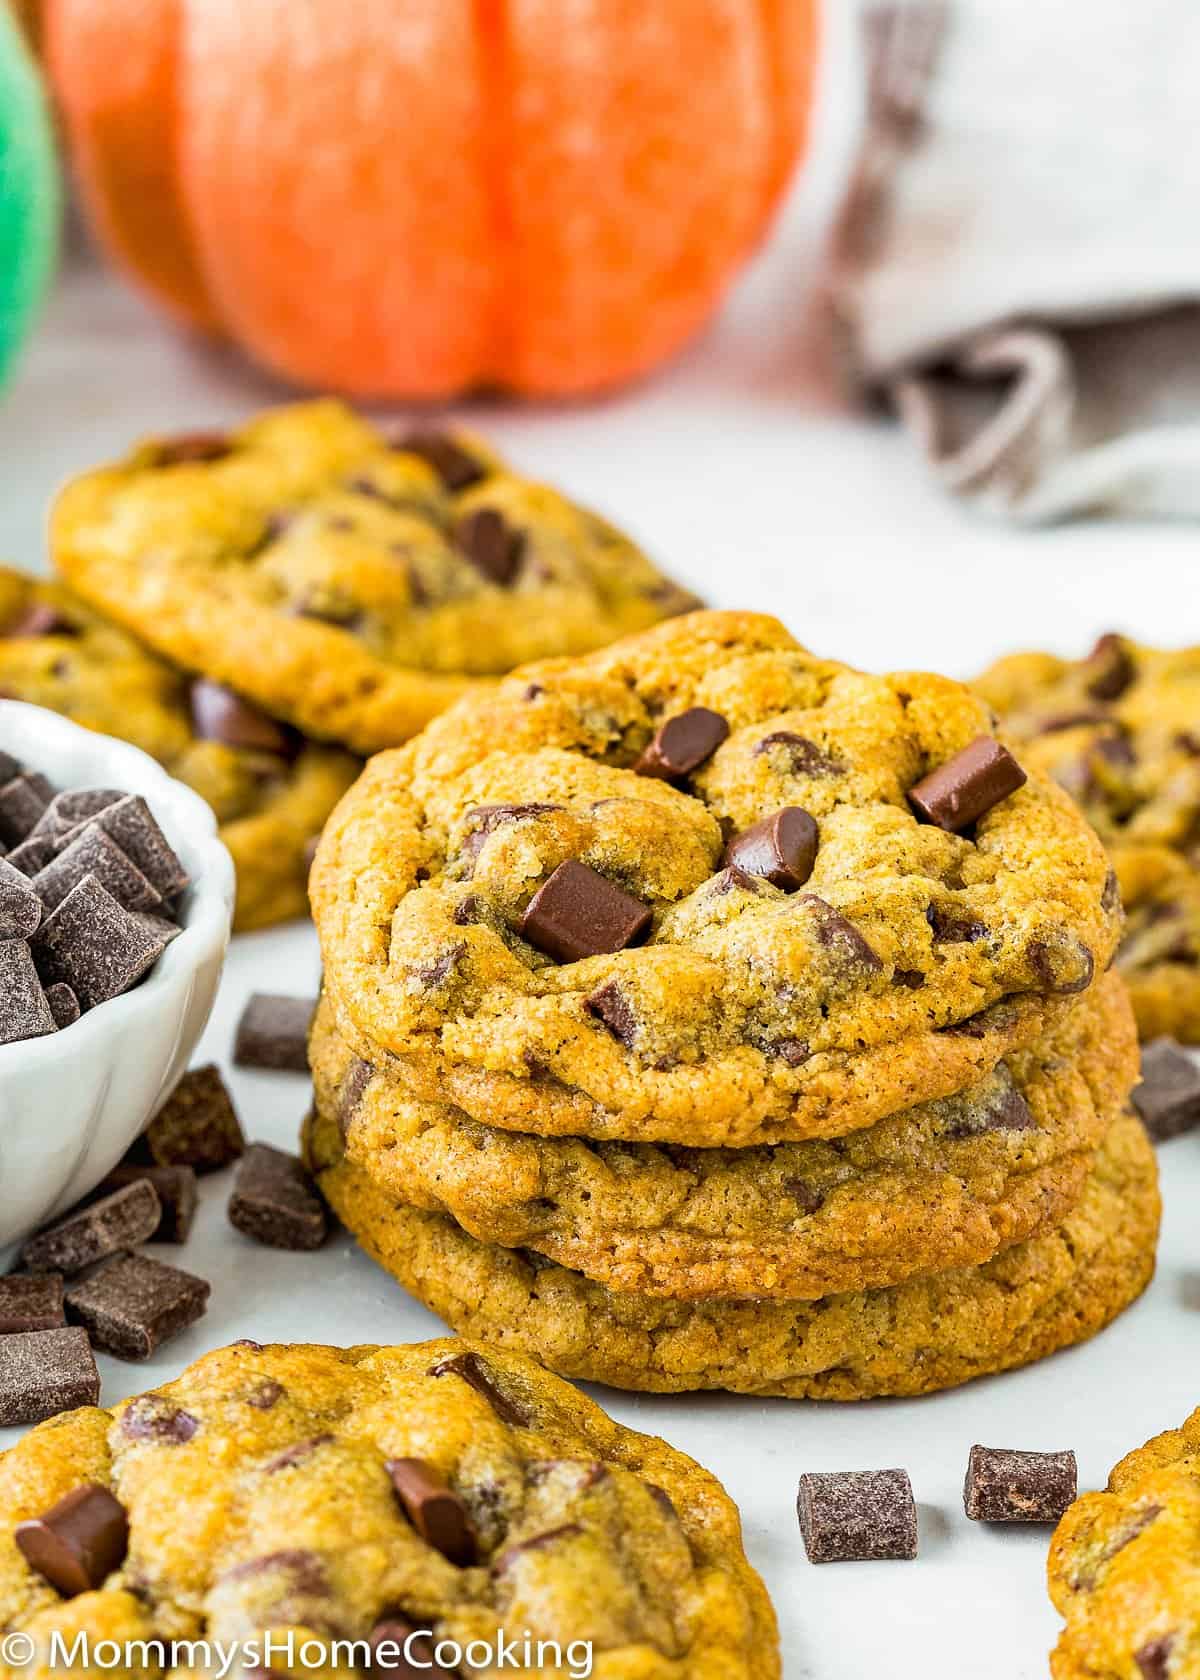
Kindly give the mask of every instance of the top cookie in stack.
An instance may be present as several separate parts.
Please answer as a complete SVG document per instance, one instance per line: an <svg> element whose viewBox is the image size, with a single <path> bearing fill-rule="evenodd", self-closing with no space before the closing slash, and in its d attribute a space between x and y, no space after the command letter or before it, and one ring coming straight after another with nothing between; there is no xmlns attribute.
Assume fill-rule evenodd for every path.
<svg viewBox="0 0 1200 1680"><path fill-rule="evenodd" d="M417 740L372 762L326 828L312 883L328 993L313 1043L317 1104L307 1148L331 1201L370 1249L449 1319L530 1348L561 1370L641 1387L720 1386L830 1395L919 1391L1040 1354L1100 1327L1149 1277L1157 1210L1152 1158L1127 1107L1137 1056L1124 989L1105 974L1120 931L1120 905L1101 845L1067 795L1022 767L992 734L988 709L959 684L923 673L875 678L807 653L770 617L700 612L581 660L529 667L438 720Z"/></svg>

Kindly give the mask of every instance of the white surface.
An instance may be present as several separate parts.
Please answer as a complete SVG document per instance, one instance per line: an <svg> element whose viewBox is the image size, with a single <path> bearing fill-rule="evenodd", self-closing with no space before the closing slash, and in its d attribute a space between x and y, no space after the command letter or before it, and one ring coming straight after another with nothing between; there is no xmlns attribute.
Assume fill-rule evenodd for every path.
<svg viewBox="0 0 1200 1680"><path fill-rule="evenodd" d="M0 700L0 747L46 776L57 790L106 786L142 795L193 879L182 913L182 929L141 986L88 1012L65 1032L0 1047L0 1270L14 1244L86 1195L121 1157L185 1070L216 996L229 931L234 881L232 859L216 837L216 819L207 803L129 743L105 738L39 708Z"/></svg>
<svg viewBox="0 0 1200 1680"><path fill-rule="evenodd" d="M680 576L719 604L770 607L816 647L869 666L924 665L967 674L1005 647L1046 644L1079 651L1098 630L1118 625L1166 641L1200 640L1194 529L1093 524L1040 535L970 525L926 483L896 431L852 417L834 404L824 348L807 325L803 297L821 191L803 201L716 329L672 370L639 390L587 409L470 412L527 468L554 478L627 524ZM1096 1343L1029 1370L925 1401L843 1408L709 1396L671 1400L604 1393L603 1402L624 1422L663 1434L720 1473L744 1513L749 1553L766 1578L781 1620L787 1680L1018 1680L1043 1675L1057 1624L1042 1587L1046 1533L989 1532L964 1520L959 1487L971 1443L1077 1449L1083 1485L1097 1485L1119 1455L1200 1403L1197 1331L1200 1324L1200 1137L1165 1147L1167 1215L1159 1275L1147 1299ZM189 352L113 285L79 272L66 283L0 416L1 552L34 563L47 496L63 475L123 448L132 433L225 420L275 395L222 354ZM142 1369L101 1359L106 1401L168 1379L188 1359L236 1337L399 1341L435 1332L437 1324L340 1238L315 1257L256 1249L223 1223L228 1176L207 1180L199 1229L187 1251L162 1251L213 1278L209 1317ZM909 1467L922 1509L922 1558L912 1564L809 1567L793 1514L796 1479L805 1468ZM302 991L315 985L318 953L310 930L296 928L237 939L201 1054L226 1063L236 1016L251 989ZM232 1081L248 1134L292 1146L307 1097L299 1076L235 1073Z"/></svg>

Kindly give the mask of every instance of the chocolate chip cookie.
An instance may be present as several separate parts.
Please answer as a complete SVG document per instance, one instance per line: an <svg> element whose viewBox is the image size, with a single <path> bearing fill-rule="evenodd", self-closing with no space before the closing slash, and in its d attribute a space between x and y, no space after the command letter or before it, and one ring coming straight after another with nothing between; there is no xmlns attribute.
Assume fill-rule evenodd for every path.
<svg viewBox="0 0 1200 1680"><path fill-rule="evenodd" d="M1153 1149L1140 1122L1128 1113L1114 1121L1077 1206L1058 1224L1011 1247L979 1268L947 1271L880 1290L832 1295L818 1301L675 1301L617 1293L534 1253L479 1243L446 1216L397 1204L360 1168L346 1162L336 1120L317 1115L307 1122L306 1148L324 1195L367 1252L410 1291L459 1331L529 1352L562 1374L636 1390L673 1391L714 1388L746 1393L835 1400L922 1394L1030 1362L1097 1333L1140 1294L1152 1276L1160 1207Z"/></svg>
<svg viewBox="0 0 1200 1680"><path fill-rule="evenodd" d="M898 1113L843 1138L736 1150L543 1138L487 1127L452 1106L413 1099L401 1080L356 1058L339 1037L328 998L320 1006L310 1044L317 1107L340 1121L348 1159L396 1201L450 1215L480 1242L531 1249L616 1291L685 1299L721 1297L810 1299L839 1291L884 1287L922 1273L977 1264L1066 1215L1080 1197L1097 1148L1138 1075L1136 1035L1125 987L1110 973L1044 1041L1011 1055L963 1092Z"/></svg>
<svg viewBox="0 0 1200 1680"><path fill-rule="evenodd" d="M313 848L327 815L357 773L358 762L345 752L311 743L252 708L230 691L189 677L162 661L59 584L39 581L0 567L0 695L51 708L85 726L133 742L211 803L237 868L236 927L244 931L307 913L307 876Z"/></svg>
<svg viewBox="0 0 1200 1680"><path fill-rule="evenodd" d="M744 1557L737 1511L712 1475L662 1441L618 1426L590 1401L528 1358L446 1338L402 1347L259 1346L246 1341L204 1356L175 1381L108 1410L85 1406L36 1429L0 1460L0 1630L27 1632L43 1657L54 1633L126 1640L286 1641L355 1641L357 1654L331 1653L321 1673L372 1672L370 1648L386 1639L412 1655L409 1667L387 1658L396 1674L468 1672L448 1651L443 1668L429 1659L435 1641L474 1649L469 1672L496 1676L514 1666L484 1659L502 1634L519 1653L522 1639L557 1641L575 1665L589 1643L597 1674L622 1680L686 1674L689 1680L774 1680L780 1673L777 1632L766 1592Z"/></svg>
<svg viewBox="0 0 1200 1680"><path fill-rule="evenodd" d="M552 490L517 476L476 440L423 430L380 431L334 401L270 411L235 431L149 442L121 464L84 476L62 492L52 519L55 562L81 594L174 662L237 690L310 736L369 752L407 739L476 679L496 675L534 657L584 652L697 604L667 579L616 528Z"/></svg>
<svg viewBox="0 0 1200 1680"><path fill-rule="evenodd" d="M1200 1551L1200 1413L1197 1409L1179 1429L1163 1433L1116 1464L1105 1491L1084 1494L1067 1510L1053 1538L1048 1569L1050 1593L1066 1624L1050 1661L1055 1680L1088 1680L1100 1676L1129 1676L1133 1680L1196 1680L1200 1673L1200 1585L1197 1574Z"/></svg>
<svg viewBox="0 0 1200 1680"><path fill-rule="evenodd" d="M744 613L694 613L585 658L532 665L459 704L404 748L375 757L328 825L313 875L314 909L341 1030L364 1059L397 1056L416 1096L452 1101L477 1120L532 1133L720 1146L835 1135L968 1082L967 1065L1009 1035L1044 1029L1044 1005L1075 997L1107 966L1119 933L1120 907L1101 845L1063 790L1021 766L993 734L987 707L959 683L921 673L874 677L807 653L774 618Z"/></svg>
<svg viewBox="0 0 1200 1680"><path fill-rule="evenodd" d="M1200 1043L1200 646L1168 651L1149 648L1120 635L1105 635L1085 659L1071 661L1041 653L1017 654L997 662L975 685L1021 744L1021 761L1053 776L1076 798L1104 841L1118 876L1129 922L1117 961L1130 986L1143 1038L1167 1035Z"/></svg>

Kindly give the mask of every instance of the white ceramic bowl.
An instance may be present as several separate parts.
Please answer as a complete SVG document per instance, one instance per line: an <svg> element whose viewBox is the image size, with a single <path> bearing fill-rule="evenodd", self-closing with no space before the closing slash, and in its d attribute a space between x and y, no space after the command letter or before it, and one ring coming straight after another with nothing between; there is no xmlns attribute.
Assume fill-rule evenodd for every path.
<svg viewBox="0 0 1200 1680"><path fill-rule="evenodd" d="M234 890L233 862L218 837L211 807L141 751L123 742L91 732L52 712L18 702L0 700L0 748L45 775L57 789L92 786L118 788L142 795L193 879L180 911L183 933L171 942L149 977L132 991L101 1005L64 1030L35 1039L0 1046L0 1272L11 1264L24 1237L86 1195L116 1164L184 1071L210 1013L229 936Z"/></svg>

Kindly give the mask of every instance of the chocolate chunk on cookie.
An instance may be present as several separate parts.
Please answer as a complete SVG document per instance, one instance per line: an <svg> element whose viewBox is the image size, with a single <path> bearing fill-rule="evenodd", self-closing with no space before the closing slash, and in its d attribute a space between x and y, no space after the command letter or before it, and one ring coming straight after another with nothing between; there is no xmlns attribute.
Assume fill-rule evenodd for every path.
<svg viewBox="0 0 1200 1680"><path fill-rule="evenodd" d="M910 788L908 795L909 803L920 818L948 831L961 832L1026 783L1027 776L1007 749L994 739L984 736L977 739Z"/></svg>
<svg viewBox="0 0 1200 1680"><path fill-rule="evenodd" d="M78 1486L40 1516L20 1522L13 1533L16 1545L30 1566L66 1599L99 1588L124 1561L128 1543L128 1523L125 1511L112 1493L97 1483Z"/></svg>
<svg viewBox="0 0 1200 1680"><path fill-rule="evenodd" d="M528 942L562 964L627 948L645 935L653 917L649 907L577 860L568 860L557 867L532 898L521 919L521 932Z"/></svg>

